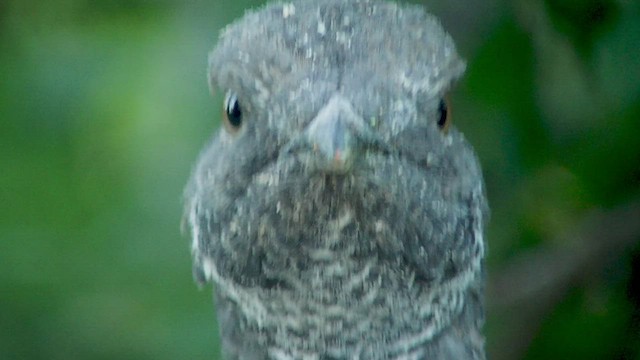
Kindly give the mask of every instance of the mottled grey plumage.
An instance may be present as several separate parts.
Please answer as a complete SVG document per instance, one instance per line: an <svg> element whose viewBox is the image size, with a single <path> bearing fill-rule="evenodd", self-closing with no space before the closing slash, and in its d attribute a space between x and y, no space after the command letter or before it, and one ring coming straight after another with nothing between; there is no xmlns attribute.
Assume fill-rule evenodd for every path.
<svg viewBox="0 0 640 360"><path fill-rule="evenodd" d="M230 131L221 130L202 153L186 191L186 217L192 232L192 249L196 277L214 282L224 354L229 359L482 359L484 223L487 210L480 168L472 148L455 128L443 129L437 123L442 113L441 98L465 68L450 39L435 18L416 7L371 0L310 0L284 4L274 4L247 15L226 29L210 58L210 84L237 97L242 123Z"/></svg>

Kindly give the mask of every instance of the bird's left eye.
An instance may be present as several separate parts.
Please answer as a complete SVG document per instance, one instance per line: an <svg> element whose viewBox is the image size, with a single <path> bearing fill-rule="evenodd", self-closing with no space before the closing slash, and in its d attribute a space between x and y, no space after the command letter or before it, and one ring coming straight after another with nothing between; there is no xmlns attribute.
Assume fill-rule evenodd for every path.
<svg viewBox="0 0 640 360"><path fill-rule="evenodd" d="M440 101L438 108L437 119L438 119L437 123L440 129L444 131L446 131L451 121L451 116L447 100L443 97Z"/></svg>
<svg viewBox="0 0 640 360"><path fill-rule="evenodd" d="M236 94L232 92L228 92L225 98L224 103L224 111L223 116L224 124L228 131L232 133L237 132L240 128L242 124L242 110Z"/></svg>

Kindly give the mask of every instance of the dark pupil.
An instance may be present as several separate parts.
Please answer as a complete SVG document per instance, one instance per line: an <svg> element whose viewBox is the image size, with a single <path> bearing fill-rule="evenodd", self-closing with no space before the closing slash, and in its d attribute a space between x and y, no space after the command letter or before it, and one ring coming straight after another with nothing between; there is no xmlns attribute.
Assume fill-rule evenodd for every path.
<svg viewBox="0 0 640 360"><path fill-rule="evenodd" d="M242 114L239 103L238 101L234 99L229 102L226 109L227 115L229 122L232 126L237 127L241 125L242 118Z"/></svg>
<svg viewBox="0 0 640 360"><path fill-rule="evenodd" d="M439 106L438 108L439 118L437 123L439 127L443 127L446 123L447 119L447 106L445 101L444 100L440 100Z"/></svg>

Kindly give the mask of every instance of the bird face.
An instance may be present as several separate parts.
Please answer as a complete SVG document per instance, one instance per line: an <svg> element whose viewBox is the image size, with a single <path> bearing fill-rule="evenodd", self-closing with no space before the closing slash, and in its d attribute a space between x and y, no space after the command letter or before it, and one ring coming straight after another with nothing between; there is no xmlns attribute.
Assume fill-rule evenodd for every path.
<svg viewBox="0 0 640 360"><path fill-rule="evenodd" d="M210 56L210 81L212 88L227 92L224 107L224 122L229 134L221 134L230 153L240 154L244 160L272 163L305 153L306 172L345 173L368 163L361 158L374 154L399 157L422 165L441 157L452 140L452 136L446 132L448 115L442 100L450 85L463 71L465 63L457 57L451 40L433 19L420 12L416 14L400 10L393 4L361 2L328 1L318 7L311 3L298 3L272 7L258 14L251 14L225 31L217 48ZM262 158L247 159L245 154L261 153ZM357 22L352 20L362 13L370 15ZM238 168L243 160L235 158L230 161ZM252 169L261 169L252 161L247 161ZM390 22L401 26L382 26ZM245 149L230 150L236 145Z"/></svg>

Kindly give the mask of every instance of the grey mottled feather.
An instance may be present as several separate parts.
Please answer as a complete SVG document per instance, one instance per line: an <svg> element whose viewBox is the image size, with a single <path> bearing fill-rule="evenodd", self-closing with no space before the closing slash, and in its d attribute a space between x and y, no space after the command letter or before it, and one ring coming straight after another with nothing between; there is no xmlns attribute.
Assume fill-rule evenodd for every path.
<svg viewBox="0 0 640 360"><path fill-rule="evenodd" d="M201 155L186 191L186 217L191 229L195 273L202 279L214 282L224 352L228 359L483 359L483 229L487 211L481 172L472 148L454 127L445 132L437 126L440 100L465 68L453 44L436 19L418 7L363 0L322 0L270 5L246 16L227 28L209 59L210 87L235 93L242 107L242 125L237 132L220 131ZM336 168L331 156L337 145L350 160Z"/></svg>

